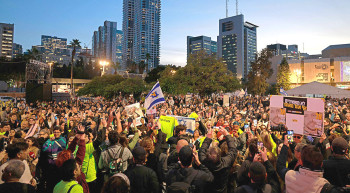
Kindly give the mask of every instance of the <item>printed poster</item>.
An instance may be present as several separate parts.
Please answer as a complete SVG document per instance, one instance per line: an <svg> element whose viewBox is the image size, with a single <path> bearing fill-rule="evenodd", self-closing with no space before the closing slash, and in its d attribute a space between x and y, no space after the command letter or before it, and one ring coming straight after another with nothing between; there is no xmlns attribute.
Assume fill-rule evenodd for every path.
<svg viewBox="0 0 350 193"><path fill-rule="evenodd" d="M270 99L270 124L272 128L280 124L284 124L289 130L293 130L295 134L305 135L319 137L323 134L324 130L323 119L324 121L324 99L316 98L297 97L271 96Z"/></svg>

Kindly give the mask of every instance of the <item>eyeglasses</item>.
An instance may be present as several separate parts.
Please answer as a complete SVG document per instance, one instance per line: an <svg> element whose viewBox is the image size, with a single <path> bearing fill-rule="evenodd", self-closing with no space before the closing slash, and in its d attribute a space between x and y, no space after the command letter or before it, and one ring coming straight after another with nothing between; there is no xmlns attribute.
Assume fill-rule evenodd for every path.
<svg viewBox="0 0 350 193"><path fill-rule="evenodd" d="M293 138L296 138L301 139L303 137L301 136L293 136Z"/></svg>

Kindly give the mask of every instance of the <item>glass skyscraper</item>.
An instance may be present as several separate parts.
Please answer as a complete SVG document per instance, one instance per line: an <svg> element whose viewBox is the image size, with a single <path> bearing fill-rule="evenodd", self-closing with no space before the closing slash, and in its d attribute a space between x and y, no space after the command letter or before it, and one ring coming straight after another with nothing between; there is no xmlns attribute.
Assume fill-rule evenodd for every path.
<svg viewBox="0 0 350 193"><path fill-rule="evenodd" d="M92 50L93 56L99 59L103 60L107 60L114 63L117 61L116 51L117 53L117 22L107 21L105 21L103 26L100 26L97 31L94 32L92 42Z"/></svg>
<svg viewBox="0 0 350 193"><path fill-rule="evenodd" d="M188 58L189 54L193 54L201 50L203 50L207 53L211 55L216 55L217 51L217 43L216 41L212 41L210 37L205 36L201 36L195 37L187 36L187 56Z"/></svg>
<svg viewBox="0 0 350 193"><path fill-rule="evenodd" d="M117 30L116 39L116 57L117 63L118 61L120 65L122 62L122 45L123 35L123 31L119 30Z"/></svg>
<svg viewBox="0 0 350 193"><path fill-rule="evenodd" d="M41 37L41 47L42 45L45 49L45 54L53 54L55 51L55 49L67 49L67 38L59 38L55 36L51 36L43 35Z"/></svg>
<svg viewBox="0 0 350 193"><path fill-rule="evenodd" d="M255 60L255 58L257 51L257 26L253 24L248 22L244 22L244 15L239 15L230 17L219 20L219 24L218 49L218 57L224 59L222 61L226 63L229 70L232 71L237 78L245 78L248 74L251 68L250 63Z"/></svg>
<svg viewBox="0 0 350 193"><path fill-rule="evenodd" d="M147 64L148 62L148 69L151 70L159 65L160 55L159 51L160 47L160 22L161 0L123 0L123 36L124 34L122 50L123 48L123 67L126 68L129 63L134 62L138 63L143 61Z"/></svg>

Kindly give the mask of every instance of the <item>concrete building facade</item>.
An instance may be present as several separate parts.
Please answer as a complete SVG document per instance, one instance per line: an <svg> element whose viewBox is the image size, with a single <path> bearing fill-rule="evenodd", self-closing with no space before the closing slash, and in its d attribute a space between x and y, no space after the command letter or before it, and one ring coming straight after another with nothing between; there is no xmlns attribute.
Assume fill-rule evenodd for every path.
<svg viewBox="0 0 350 193"><path fill-rule="evenodd" d="M14 36L14 24L12 24L0 23L0 57L4 57L8 60L12 59L13 46Z"/></svg>
<svg viewBox="0 0 350 193"><path fill-rule="evenodd" d="M257 26L251 23L244 21L244 15L238 15L232 17L221 19L219 22L219 33L217 45L217 51L218 58L222 58L225 63L227 64L228 70L232 71L237 78L245 78L250 70L250 63L255 60L255 58L257 51Z"/></svg>

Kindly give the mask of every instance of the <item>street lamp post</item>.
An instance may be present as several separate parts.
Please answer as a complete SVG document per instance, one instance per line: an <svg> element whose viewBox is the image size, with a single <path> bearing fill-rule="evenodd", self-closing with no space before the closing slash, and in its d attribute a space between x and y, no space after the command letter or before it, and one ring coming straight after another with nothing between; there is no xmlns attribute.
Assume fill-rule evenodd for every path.
<svg viewBox="0 0 350 193"><path fill-rule="evenodd" d="M100 61L99 63L102 67L102 71L101 75L102 77L105 73L105 66L110 64L108 63L110 62L104 61Z"/></svg>
<svg viewBox="0 0 350 193"><path fill-rule="evenodd" d="M301 74L301 70L299 69L295 69L294 72L297 78L297 85L299 85L299 78Z"/></svg>

